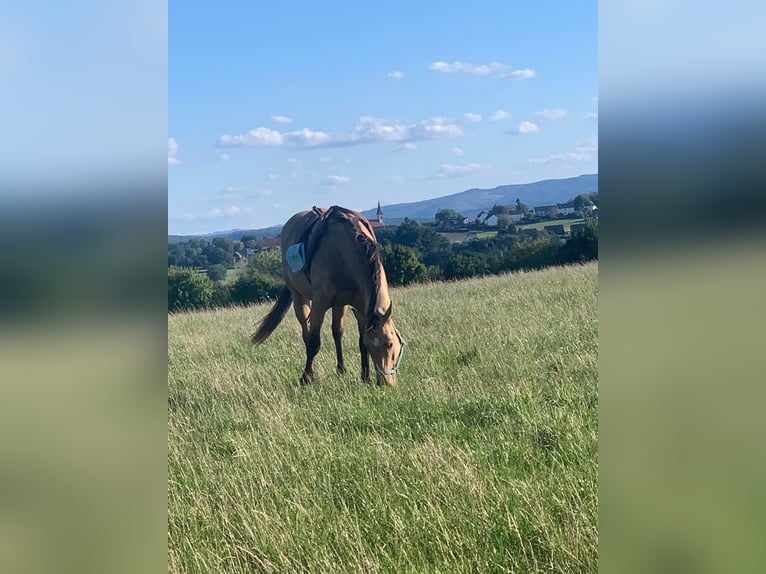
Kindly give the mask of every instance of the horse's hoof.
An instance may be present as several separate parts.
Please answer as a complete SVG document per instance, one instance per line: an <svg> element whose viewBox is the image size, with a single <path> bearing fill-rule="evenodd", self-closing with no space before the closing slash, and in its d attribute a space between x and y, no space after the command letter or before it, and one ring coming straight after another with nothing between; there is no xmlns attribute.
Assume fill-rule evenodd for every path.
<svg viewBox="0 0 766 574"><path fill-rule="evenodd" d="M305 386L309 385L314 382L315 378L313 374L305 373L301 376L300 383L301 386Z"/></svg>
<svg viewBox="0 0 766 574"><path fill-rule="evenodd" d="M344 365L339 364L337 367L336 371L338 376L342 376L346 374L346 369Z"/></svg>

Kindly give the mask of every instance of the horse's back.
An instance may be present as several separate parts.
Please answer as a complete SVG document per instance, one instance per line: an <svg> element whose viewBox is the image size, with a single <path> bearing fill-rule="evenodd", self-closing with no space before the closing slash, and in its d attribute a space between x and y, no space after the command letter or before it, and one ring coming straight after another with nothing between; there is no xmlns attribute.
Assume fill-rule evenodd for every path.
<svg viewBox="0 0 766 574"><path fill-rule="evenodd" d="M294 272L289 268L285 257L289 247L295 244L305 240L304 236L309 227L317 220L317 215L315 211L311 210L304 210L293 215L284 225L280 234L281 240L281 257L282 261L283 275L288 287L293 292L294 296L299 295L306 299L312 299L312 294L311 285L304 271Z"/></svg>

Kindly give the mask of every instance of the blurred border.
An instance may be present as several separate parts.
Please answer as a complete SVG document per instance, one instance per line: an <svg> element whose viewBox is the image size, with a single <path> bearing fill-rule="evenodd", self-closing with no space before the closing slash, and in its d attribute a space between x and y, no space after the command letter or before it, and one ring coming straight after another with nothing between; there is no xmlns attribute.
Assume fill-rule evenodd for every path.
<svg viewBox="0 0 766 574"><path fill-rule="evenodd" d="M167 4L145 0L104 3L78 0L65 3L9 0L4 6L0 34L0 101L3 111L3 140L0 150L0 380L0 572L145 572L166 570L166 339L167 143Z"/></svg>
<svg viewBox="0 0 766 574"><path fill-rule="evenodd" d="M766 12L758 3L658 2L600 2L600 65L599 118L601 203L600 208L600 569L606 572L759 572L764 562L762 513L766 464L758 449L763 429L764 306L766 221L766 144L766 49L760 26Z"/></svg>

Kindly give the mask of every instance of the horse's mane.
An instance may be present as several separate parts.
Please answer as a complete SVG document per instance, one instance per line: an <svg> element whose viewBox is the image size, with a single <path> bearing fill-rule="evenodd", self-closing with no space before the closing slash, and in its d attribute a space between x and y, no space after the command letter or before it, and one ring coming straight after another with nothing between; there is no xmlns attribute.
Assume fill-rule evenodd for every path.
<svg viewBox="0 0 766 574"><path fill-rule="evenodd" d="M350 225L354 233L354 239L364 254L369 267L372 284L372 291L367 310L367 317L369 322L374 317L376 303L382 286L381 271L383 267L374 231L367 219L359 213L349 209L338 206L332 206L325 215L327 219L332 218Z"/></svg>

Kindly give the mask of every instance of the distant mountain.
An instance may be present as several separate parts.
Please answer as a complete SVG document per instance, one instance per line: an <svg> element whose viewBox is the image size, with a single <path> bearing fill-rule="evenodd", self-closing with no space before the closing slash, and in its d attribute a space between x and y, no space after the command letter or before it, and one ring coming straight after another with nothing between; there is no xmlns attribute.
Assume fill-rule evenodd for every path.
<svg viewBox="0 0 766 574"><path fill-rule="evenodd" d="M196 235L168 235L168 243L173 243L187 241L193 238L203 238L209 240L218 237L224 237L238 242L243 235L253 235L259 239L266 237L278 237L281 231L282 225L277 225L264 228L254 229L232 229L228 230Z"/></svg>
<svg viewBox="0 0 766 574"><path fill-rule="evenodd" d="M518 198L530 208L557 203L564 203L580 194L598 192L598 174L588 174L571 178L546 180L532 183L499 186L491 189L471 189L454 194L416 202L387 205L382 207L385 223L392 223L405 217L418 220L433 220L436 213L441 209L454 209L467 217L473 218L483 210L488 210L495 204L506 205L515 203ZM370 209L362 212L367 218L375 218L376 209Z"/></svg>
<svg viewBox="0 0 766 574"><path fill-rule="evenodd" d="M441 209L451 208L470 218L474 218L480 211L491 209L494 204L504 205L513 204L518 198L530 208L557 203L564 203L580 194L598 192L598 174L589 174L570 178L545 180L533 183L505 185L489 189L471 189L454 194L416 202L386 205L382 207L386 225L397 225L407 218L422 222L433 221L436 213ZM250 234L258 238L279 236L282 225L256 229L234 229L193 236L168 235L169 243L188 240L193 237L200 237L208 239L215 237L226 237L233 240L239 240L243 235ZM376 218L376 208L361 211L367 218Z"/></svg>

